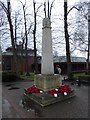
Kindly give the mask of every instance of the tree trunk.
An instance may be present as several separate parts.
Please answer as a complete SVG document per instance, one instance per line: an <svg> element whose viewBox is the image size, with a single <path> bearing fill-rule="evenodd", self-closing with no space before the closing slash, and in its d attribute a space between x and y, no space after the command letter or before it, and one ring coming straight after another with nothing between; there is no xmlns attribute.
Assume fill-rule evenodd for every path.
<svg viewBox="0 0 90 120"><path fill-rule="evenodd" d="M10 32L11 40L13 55L13 71L16 72L16 56L15 45L14 38L13 27L12 23L11 18L10 6L10 2L8 2L7 16L10 28Z"/></svg>
<svg viewBox="0 0 90 120"><path fill-rule="evenodd" d="M90 55L90 1L88 4L88 47L87 60L86 65L87 63L86 68L88 74L89 71L89 61L90 57L89 59Z"/></svg>
<svg viewBox="0 0 90 120"><path fill-rule="evenodd" d="M66 53L67 67L67 71L68 77L71 73L71 61L70 54L70 50L69 37L68 31L67 18L67 2L65 0L64 5L64 28L65 34L66 48Z"/></svg>
<svg viewBox="0 0 90 120"><path fill-rule="evenodd" d="M33 0L34 13L34 28L33 33L34 45L34 72L37 73L38 72L37 61L37 56L36 43L36 18L35 5L36 4Z"/></svg>
<svg viewBox="0 0 90 120"><path fill-rule="evenodd" d="M25 64L26 68L26 75L29 75L28 66L28 57L27 46L28 42L27 31L26 19L25 12L25 6L23 5L24 18L24 20L25 24L24 22L25 30L25 35L26 41L25 46L25 50L26 62Z"/></svg>

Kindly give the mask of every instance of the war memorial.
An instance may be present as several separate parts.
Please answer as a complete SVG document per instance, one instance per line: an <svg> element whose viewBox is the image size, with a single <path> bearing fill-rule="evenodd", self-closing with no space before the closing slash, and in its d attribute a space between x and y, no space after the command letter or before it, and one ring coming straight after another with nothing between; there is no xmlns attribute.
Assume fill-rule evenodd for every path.
<svg viewBox="0 0 90 120"><path fill-rule="evenodd" d="M74 92L75 91L71 89L69 85L62 85L61 75L59 74L54 74L53 56L52 45L52 38L51 23L49 14L49 12L47 16L46 11L46 5L45 8L45 18L43 19L42 36L42 55L41 70L41 74L36 74L34 78L34 85L29 88L25 89L24 98L26 98L32 100L42 106L46 106L60 101L71 97L75 96Z"/></svg>

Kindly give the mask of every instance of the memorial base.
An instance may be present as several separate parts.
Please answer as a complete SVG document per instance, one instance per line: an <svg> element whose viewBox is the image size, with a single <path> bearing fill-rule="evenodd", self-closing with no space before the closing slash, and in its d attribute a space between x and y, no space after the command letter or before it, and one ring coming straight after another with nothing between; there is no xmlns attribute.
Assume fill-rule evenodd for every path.
<svg viewBox="0 0 90 120"><path fill-rule="evenodd" d="M36 103L43 107L56 103L60 101L63 101L64 100L75 96L74 91L73 89L71 92L66 95L59 94L61 95L57 97L55 97L53 96L48 94L47 92L39 93L38 94L34 93L30 94L24 93L24 101L26 99L31 100Z"/></svg>
<svg viewBox="0 0 90 120"><path fill-rule="evenodd" d="M39 89L43 90L44 91L48 91L56 88L60 86L61 85L62 85L61 75L56 74L52 75L46 75L39 74L35 75L34 81L34 85Z"/></svg>

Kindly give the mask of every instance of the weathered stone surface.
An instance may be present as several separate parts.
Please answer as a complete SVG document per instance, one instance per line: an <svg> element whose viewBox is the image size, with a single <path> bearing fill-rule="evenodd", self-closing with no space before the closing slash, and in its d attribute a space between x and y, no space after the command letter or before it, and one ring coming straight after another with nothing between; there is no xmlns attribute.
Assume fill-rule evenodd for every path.
<svg viewBox="0 0 90 120"><path fill-rule="evenodd" d="M61 76L57 74L51 75L46 75L38 74L36 75L35 76L34 81L34 85L39 89L44 90L42 91L46 91L54 89L58 87L62 84Z"/></svg>
<svg viewBox="0 0 90 120"><path fill-rule="evenodd" d="M41 70L41 74L54 74L54 70L53 59L52 44L52 36L51 27L51 23L49 18L44 18L43 21L42 36L42 57Z"/></svg>
<svg viewBox="0 0 90 120"><path fill-rule="evenodd" d="M59 97L55 97L51 95L50 96L47 92L35 94L36 93L30 94L28 94L24 93L24 99L32 100L38 104L43 107L53 104L57 102L60 102L61 101L75 96L73 89L70 93L67 94L69 95L64 96L66 95L60 95Z"/></svg>

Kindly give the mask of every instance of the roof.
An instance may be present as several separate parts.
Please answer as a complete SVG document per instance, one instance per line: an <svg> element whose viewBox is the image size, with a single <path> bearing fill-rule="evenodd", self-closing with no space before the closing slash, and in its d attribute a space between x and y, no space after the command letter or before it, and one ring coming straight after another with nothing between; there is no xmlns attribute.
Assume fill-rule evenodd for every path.
<svg viewBox="0 0 90 120"><path fill-rule="evenodd" d="M17 45L17 47L15 49L19 51L23 50L22 49L22 46L21 45ZM9 52L13 51L12 47L9 47L5 50L8 52ZM34 52L34 49L28 48L27 47L27 51L30 52ZM25 51L25 47L24 46L23 51Z"/></svg>
<svg viewBox="0 0 90 120"><path fill-rule="evenodd" d="M13 56L13 52L9 51L10 52L3 52L2 55L11 56ZM34 52L29 52L28 50L28 56L34 56ZM22 53L18 52L17 55L21 55ZM25 52L23 52L23 57L24 55L25 57Z"/></svg>
<svg viewBox="0 0 90 120"><path fill-rule="evenodd" d="M54 63L61 62L66 62L66 56L55 56L54 55L53 60ZM86 58L84 57L71 57L71 62L86 62ZM2 55L6 55L11 56L13 55L13 53L9 51L10 52L3 52ZM34 52L32 53L31 54L28 50L28 56L34 56ZM41 56L39 56L38 59L38 63L41 63ZM18 55L21 55L21 53L18 53ZM25 53L23 53L23 56L25 56Z"/></svg>
<svg viewBox="0 0 90 120"><path fill-rule="evenodd" d="M3 52L2 55L6 55L11 56L14 54L11 52Z"/></svg>
<svg viewBox="0 0 90 120"><path fill-rule="evenodd" d="M2 55L12 56L13 54L13 52L12 47L8 47L6 50L6 52L3 52ZM16 49L17 55L21 55L22 53L22 46L21 45L17 45L17 48L14 49ZM34 49L28 48L27 47L28 56L34 56ZM24 47L23 50L23 56L25 56L26 51Z"/></svg>
<svg viewBox="0 0 90 120"><path fill-rule="evenodd" d="M66 62L66 56L54 56L53 58L53 62L56 63L61 62L59 63ZM86 62L86 58L84 57L71 57L71 62ZM41 63L41 57L39 57L38 62L39 63Z"/></svg>
<svg viewBox="0 0 90 120"><path fill-rule="evenodd" d="M84 57L71 57L71 62L86 62L86 58ZM54 56L54 60L53 58L54 62L66 62L66 56Z"/></svg>

